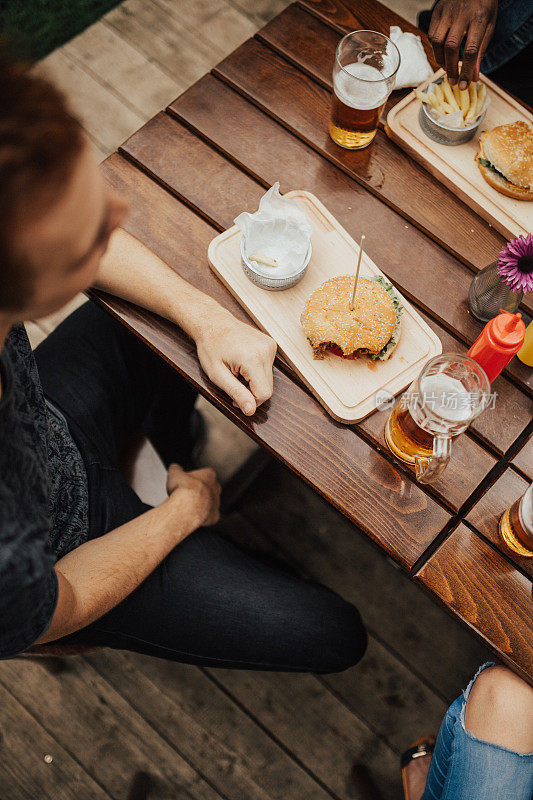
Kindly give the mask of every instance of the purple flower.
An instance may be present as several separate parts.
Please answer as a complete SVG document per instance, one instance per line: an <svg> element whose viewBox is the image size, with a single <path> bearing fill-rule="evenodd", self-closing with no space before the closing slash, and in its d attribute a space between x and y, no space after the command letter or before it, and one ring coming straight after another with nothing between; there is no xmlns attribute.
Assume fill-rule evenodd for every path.
<svg viewBox="0 0 533 800"><path fill-rule="evenodd" d="M514 291L526 293L533 291L533 233L526 236L519 236L507 244L500 253L498 261L498 272L502 281Z"/></svg>

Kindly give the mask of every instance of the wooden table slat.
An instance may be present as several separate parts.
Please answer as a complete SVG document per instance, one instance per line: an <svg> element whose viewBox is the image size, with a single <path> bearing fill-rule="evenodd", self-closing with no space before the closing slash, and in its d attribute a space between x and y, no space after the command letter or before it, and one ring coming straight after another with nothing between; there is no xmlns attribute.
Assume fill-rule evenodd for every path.
<svg viewBox="0 0 533 800"><path fill-rule="evenodd" d="M416 579L485 641L497 650L499 657L527 680L533 683L533 639L532 582L518 571L495 549L462 523L456 530L446 538L444 542L417 574Z"/></svg>
<svg viewBox="0 0 533 800"><path fill-rule="evenodd" d="M280 59L265 67L262 62L262 50L251 53L250 41L243 45L250 53L243 52L244 59L256 62L254 74L249 76L249 83L255 83L256 73L277 68L286 71L290 64L291 69L287 75L295 86L277 86L264 98L272 101L272 110L276 112L276 94L295 91L297 83L302 81L303 70L310 80L308 92L316 97L301 97L310 120L301 120L300 103L291 114L286 114L284 121L326 156L350 172L358 180L429 233L442 245L465 261L469 267L476 269L491 261L504 243L504 238L457 198L381 132L377 134L374 145L361 151L347 151L334 144L329 138L328 127L330 113L334 52L341 35L298 6L292 5L259 32L257 38L276 51ZM240 62L239 49L218 65L216 71L233 78L234 67ZM420 191L407 193L397 190L404 178ZM399 99L400 95L392 93L393 103ZM314 87L317 82L323 91L318 93ZM463 235L464 228L470 232L469 238ZM262 94L258 90L257 98L262 101ZM258 77L261 87L263 78L259 73Z"/></svg>
<svg viewBox="0 0 533 800"><path fill-rule="evenodd" d="M500 538L498 527L499 520L503 513L508 508L520 497L525 493L530 483L509 467L501 476L476 503L466 517L467 521L488 539L508 559L533 578L533 558L522 557L508 549Z"/></svg>
<svg viewBox="0 0 533 800"><path fill-rule="evenodd" d="M399 15L392 9L375 0L299 0L299 4L320 18L336 28L343 35L353 30L360 29L376 30L389 36L391 25L398 26L404 31L413 33L421 37L423 46L431 66L436 70L438 66L434 56L432 47L426 35L414 25Z"/></svg>
<svg viewBox="0 0 533 800"><path fill-rule="evenodd" d="M533 482L533 433L531 435L523 446L512 460L512 464Z"/></svg>
<svg viewBox="0 0 533 800"><path fill-rule="evenodd" d="M351 151L341 148L332 141L328 131L331 102L330 90L319 84L257 39L246 42L214 68L213 72L234 87L328 159L344 170L359 183L430 235L441 245L465 259L468 264L478 268L493 260L504 242L503 238L484 223L486 231L485 241L478 235L474 246L469 245L469 237L455 235L453 230L479 230L480 218L434 178L378 130L372 146L358 151ZM412 191L406 192L406 186L413 187Z"/></svg>
<svg viewBox="0 0 533 800"><path fill-rule="evenodd" d="M441 206L439 193L429 181L430 175L423 171L415 175L414 166L398 149L393 150L379 130L371 148L356 152L350 152L337 147L330 139L327 131L330 99L328 92L258 41L248 41L226 59L214 70L215 74L227 82L367 188L397 210L408 222L420 214L442 226L442 235L447 239L454 225L471 230L466 207L460 209L460 215L456 217L460 205L453 194L449 192L450 206L449 213ZM438 275L439 289L433 291L433 281L438 280L435 272L424 274L425 281L418 277L418 299L429 311L432 305L437 319L467 341L473 341L479 333L480 325L468 312L467 295L472 276L469 269L450 256L448 271ZM514 358L507 370L524 386L533 391L533 373Z"/></svg>
<svg viewBox="0 0 533 800"><path fill-rule="evenodd" d="M256 34L256 38L273 48L285 58L326 88L332 90L332 70L335 50L343 34L334 27L324 22L299 4L292 4L274 18ZM412 90L402 89L392 93L384 107L380 121L380 127L384 129L388 111ZM358 27L363 28L368 27L361 23Z"/></svg>
<svg viewBox="0 0 533 800"><path fill-rule="evenodd" d="M101 296L101 302L176 368L233 421L309 483L331 503L375 540L396 560L405 567L411 566L450 519L450 515L415 483L409 479L348 427L335 423L312 397L282 371L274 370L274 397L251 418L243 417L225 396L205 378L198 364L193 343L186 339L175 326L135 306L109 296ZM132 205L126 227L189 281L234 310L236 304L206 267L206 247L215 232L209 225L138 169L115 154L106 161L104 168L107 179Z"/></svg>
<svg viewBox="0 0 533 800"><path fill-rule="evenodd" d="M297 5L293 4L275 18L257 34L257 38L266 43L324 87L332 92L332 67L335 49L341 37L332 27L321 24L319 20L310 23L311 15ZM464 233L467 220L461 225L451 227L447 232L447 239L439 242L471 268L475 270L494 259L491 254L484 263L480 263L480 259L495 242L498 251L506 239L502 235L454 195L456 208L464 213L463 205L468 209L471 225L470 236L465 238ZM380 126L384 128L388 111L411 90L392 91L380 121ZM435 184L434 193L442 195L442 201L445 207L448 200L448 190L434 177ZM521 306L527 311L533 314L533 299L526 295ZM390 32L385 24L374 28L387 34ZM363 28L372 27L372 18L361 24ZM425 220L420 218L420 226L425 230ZM367 8L373 8L375 3L370 3ZM470 249L468 253L464 253L465 246ZM407 156L411 164L415 162Z"/></svg>
<svg viewBox="0 0 533 800"><path fill-rule="evenodd" d="M468 313L466 299L473 272L495 257L504 239L378 131L373 147L352 153L334 146L328 135L332 57L340 34L361 26L388 33L391 23L415 32L414 27L374 0L303 0L281 14L181 97L126 142L120 155L111 156L104 168L110 183L132 202L127 227L189 281L244 320L246 314L207 268L206 247L216 231L228 227L241 210L255 210L265 188L280 178L283 192L296 187L316 193L356 239L364 231L372 258L418 308L443 342L444 350L464 350L482 328ZM519 673L533 681L533 646L531 636L531 566L523 559L514 558L500 545L496 527L498 516L528 485L517 470L530 475L531 441L515 452L531 428L533 374L515 359L493 386L498 393L496 410L487 412L454 444L452 463L438 483L421 488L404 466L397 465L383 445L384 414L375 413L356 427L336 424L279 359L274 368L274 396L251 418L245 418L201 371L192 342L170 323L126 302L100 294L95 299L155 350L227 416L310 485L406 569L417 565L416 580L488 643ZM428 561L423 561L436 537L452 529ZM474 490L479 497L464 522L460 518ZM444 506L459 514L453 519ZM512 453L514 469L507 466Z"/></svg>
<svg viewBox="0 0 533 800"><path fill-rule="evenodd" d="M355 29L369 29L378 31L390 36L390 26L399 26L403 31L407 31L419 36L431 66L435 71L438 67L432 47L426 34L415 25L402 17L392 9L376 0L297 0L298 4L332 26L343 35ZM523 101L515 97L520 102L531 112L533 108Z"/></svg>
<svg viewBox="0 0 533 800"><path fill-rule="evenodd" d="M335 50L341 35L332 28L323 24L297 5L292 5L274 19L257 34L258 38L331 92L332 88L332 68ZM472 269L478 269L493 260L491 247L499 250L505 241L504 237L474 211L456 197L452 192L455 212L463 218L461 223L451 226L446 232L446 238L437 240L452 253L460 258ZM421 167L423 174L434 181L433 192L446 211L449 204L449 192L438 180ZM407 89L391 94L384 111L381 125L383 128L389 110L405 96ZM425 230L427 222L420 208L421 214L413 219ZM533 313L533 300L526 296L522 305L528 311ZM396 145L389 141L390 147L400 152L412 164L416 163ZM468 222L470 226L470 237L464 237L464 231ZM463 216L466 208L469 213L468 220ZM431 227L427 227L428 232L432 233ZM469 252L464 252L465 247L469 248ZM381 32L388 33L388 29ZM361 26L367 27L368 23Z"/></svg>
<svg viewBox="0 0 533 800"><path fill-rule="evenodd" d="M123 150L177 195L198 210L203 209L209 218L221 227L244 209L256 209L263 188L186 129L162 113L146 125L124 145ZM496 463L496 459L469 436L464 436L455 441L451 466L437 482L428 487L429 491L456 512ZM373 445L377 446L390 456L384 442L383 431L386 414L374 413L354 427L370 438ZM199 165L207 179L201 182L196 179Z"/></svg>
<svg viewBox="0 0 533 800"><path fill-rule="evenodd" d="M364 190L344 173L323 160L319 155L234 91L211 76L205 76L171 105L170 112L267 187L280 177L282 191L300 188L316 193L351 235L357 240L365 230L367 250L383 270L420 310L424 318L442 340L444 350L464 352L466 347L421 310L416 293L421 282L410 265L431 263L438 276L450 271L450 259L434 242L409 225L395 212ZM480 437L499 453L505 452L522 432L533 417L533 400L504 378L499 377L492 388L498 393L496 412L487 412L474 421L472 428ZM157 158L156 148L145 148L136 135L126 143L125 148L143 162ZM223 229L231 225L233 217L245 206L241 205L221 204L219 221ZM171 190L179 193L182 176L177 180L164 171ZM235 136L234 119L244 120L239 137ZM165 136L166 145L172 152L172 134ZM436 280L432 291L439 292ZM259 128L262 134L259 139L255 133ZM388 232L387 238L382 235L383 229ZM166 131L169 124L161 122Z"/></svg>

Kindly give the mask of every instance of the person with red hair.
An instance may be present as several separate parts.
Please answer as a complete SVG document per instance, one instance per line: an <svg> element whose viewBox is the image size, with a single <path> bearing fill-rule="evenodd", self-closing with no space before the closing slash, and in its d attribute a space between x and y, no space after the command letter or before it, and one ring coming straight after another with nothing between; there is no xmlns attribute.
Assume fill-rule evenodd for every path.
<svg viewBox="0 0 533 800"><path fill-rule="evenodd" d="M55 87L4 60L0 67L0 655L8 659L51 642L72 646L105 645L208 666L323 672L345 669L361 659L367 638L357 609L326 588L300 579L285 568L261 561L236 547L223 534L219 519L220 488L214 470L194 468L192 453L201 427L194 406L197 393L169 366L123 326L91 302L74 311L32 354L21 320L43 318L92 285L167 318L194 341L199 362L206 375L246 417L254 415L272 396L275 343L271 338L239 320L184 279L120 226L127 216L127 203L106 184L80 125ZM168 499L153 509L143 503L122 477L118 467L124 448L143 427L168 469Z"/></svg>

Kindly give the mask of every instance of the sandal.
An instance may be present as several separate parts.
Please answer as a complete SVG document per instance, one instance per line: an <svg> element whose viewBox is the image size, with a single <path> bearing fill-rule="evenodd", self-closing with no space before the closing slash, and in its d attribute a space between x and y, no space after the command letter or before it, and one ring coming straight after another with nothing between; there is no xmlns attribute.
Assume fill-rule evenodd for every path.
<svg viewBox="0 0 533 800"><path fill-rule="evenodd" d="M409 770L409 765L421 758L432 756L436 740L434 736L428 736L420 739L413 743L411 747L402 754L401 759L402 780L404 791L404 800L420 800L425 782L427 771L420 761L420 769L415 768L415 772L413 775L413 769ZM417 793L412 795L413 790Z"/></svg>

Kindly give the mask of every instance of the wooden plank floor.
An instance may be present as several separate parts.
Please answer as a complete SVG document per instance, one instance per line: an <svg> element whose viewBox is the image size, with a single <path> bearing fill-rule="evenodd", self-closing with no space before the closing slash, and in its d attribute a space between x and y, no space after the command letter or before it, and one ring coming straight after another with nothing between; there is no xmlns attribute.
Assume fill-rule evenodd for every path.
<svg viewBox="0 0 533 800"><path fill-rule="evenodd" d="M274 463L247 493L239 507L224 523L224 533L243 546L279 559L304 576L327 583L360 608L371 638L364 662L344 674L320 677L251 672L204 670L120 652L99 651L56 664L19 659L0 663L0 800L27 800L70 797L127 800L143 796L144 775L149 775L150 799L193 798L200 800L281 800L312 799L363 800L351 778L354 765L365 764L386 800L400 800L398 755L412 740L438 727L444 710L489 653L396 568L374 545L293 475ZM60 85L78 114L100 158L104 158L133 132L283 8L290 0L128 0L36 66ZM251 449L247 438L213 410L203 408L208 417L210 437L206 460L217 464L224 475ZM51 318L27 323L34 346L84 298L79 298ZM413 22L423 3L419 0L390 0L390 5Z"/></svg>
<svg viewBox="0 0 533 800"><path fill-rule="evenodd" d="M397 756L416 737L436 729L446 707L490 653L416 587L360 533L298 479L276 463L271 465L224 523L224 533L245 548L277 558L306 577L322 581L359 606L370 633L368 653L359 666L339 675L319 676L200 669L107 649L67 660L60 671L47 671L46 664L17 659L0 663L0 691L6 696L0 707L1 748L0 797L4 800L57 797L64 780L76 781L82 794L96 784L102 797L128 798L128 785L139 771L152 775L153 798L183 797L236 800L360 798L350 778L354 764L365 763L386 800L401 798ZM53 761L43 765L43 757L51 754Z"/></svg>

